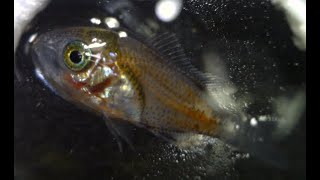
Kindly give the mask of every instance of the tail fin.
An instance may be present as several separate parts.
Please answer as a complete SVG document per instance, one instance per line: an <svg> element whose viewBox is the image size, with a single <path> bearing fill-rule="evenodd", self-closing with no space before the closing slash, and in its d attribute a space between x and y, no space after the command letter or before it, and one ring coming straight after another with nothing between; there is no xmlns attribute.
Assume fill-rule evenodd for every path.
<svg viewBox="0 0 320 180"><path fill-rule="evenodd" d="M288 165L287 159L285 155L277 145L277 141L272 135L276 127L276 123L272 121L267 121L259 122L254 118L244 121L239 119L239 117L224 118L222 123L221 130L219 135L220 139L243 152L246 152L250 154L254 157L263 161L277 168L286 169Z"/></svg>
<svg viewBox="0 0 320 180"><path fill-rule="evenodd" d="M277 121L259 121L255 118L251 118L246 114L245 114L243 109L250 104L251 98L250 96L244 96L242 100L236 100L234 96L238 89L232 84L225 72L224 65L221 63L214 63L213 70L211 67L212 63L205 60L207 71L213 72L213 76L207 76L209 80L206 85L206 98L209 104L215 112L215 115L219 116L221 126L218 135L221 140L243 152L246 152L259 159L276 167L285 169L287 166L287 161L284 155L276 145L277 141L274 137L274 133L277 128Z"/></svg>
<svg viewBox="0 0 320 180"><path fill-rule="evenodd" d="M212 108L219 114L221 127L219 134L220 139L240 150L250 153L257 158L279 168L286 169L287 167L288 160L284 152L281 152L280 143L291 131L296 125L305 109L305 95L304 90L299 91L292 97L281 97L276 99L278 99L274 105L274 115L265 116L261 116L258 118L251 117L247 114L245 114L242 106L243 102L235 101L232 95L236 90L232 91L232 85L229 89L227 84L223 85L217 84L220 86L214 86L212 85L208 86L208 91L210 96Z"/></svg>

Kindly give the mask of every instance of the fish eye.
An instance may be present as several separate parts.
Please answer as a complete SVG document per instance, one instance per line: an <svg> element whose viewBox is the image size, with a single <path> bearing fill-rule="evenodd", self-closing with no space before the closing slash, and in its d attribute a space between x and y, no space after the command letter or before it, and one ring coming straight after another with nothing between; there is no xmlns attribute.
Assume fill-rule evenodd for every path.
<svg viewBox="0 0 320 180"><path fill-rule="evenodd" d="M86 48L86 44L80 41L74 41L68 44L67 44L64 50L63 56L64 62L68 69L72 70L73 71L80 71L86 68L90 61L91 57L91 52L89 48Z"/></svg>

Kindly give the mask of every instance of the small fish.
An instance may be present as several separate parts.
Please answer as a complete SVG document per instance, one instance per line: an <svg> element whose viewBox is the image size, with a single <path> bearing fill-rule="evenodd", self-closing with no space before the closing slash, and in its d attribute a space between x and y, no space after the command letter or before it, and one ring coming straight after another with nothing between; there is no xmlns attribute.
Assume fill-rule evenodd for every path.
<svg viewBox="0 0 320 180"><path fill-rule="evenodd" d="M220 91L219 78L214 78L195 69L188 60L176 38L171 33L165 33L145 42L139 41L130 37L120 37L117 32L105 29L89 27L68 27L70 28L57 29L42 34L33 42L33 59L37 69L52 88L62 97L72 102L83 106L104 115L106 123L110 130L121 136L121 132L111 123L110 119L127 121L137 126L145 128L156 134L166 138L168 134L173 136L181 134L201 134L221 138L230 142L238 142L244 138L233 131L239 127L241 114L236 108L226 108L210 94L214 91Z"/></svg>
<svg viewBox="0 0 320 180"><path fill-rule="evenodd" d="M133 39L129 38L121 38L114 32L102 29L80 27L53 31L43 35L37 39L34 45L34 49L36 53L36 62L37 66L50 82L50 84L55 84L55 89L66 98L89 107L104 114L110 118L122 119L138 125L146 126L154 130L165 130L175 132L194 132L213 136L216 135L218 126L218 117L203 95L203 91L194 83L192 79L187 78L184 74L177 71L178 67L169 60L164 58L160 53Z"/></svg>

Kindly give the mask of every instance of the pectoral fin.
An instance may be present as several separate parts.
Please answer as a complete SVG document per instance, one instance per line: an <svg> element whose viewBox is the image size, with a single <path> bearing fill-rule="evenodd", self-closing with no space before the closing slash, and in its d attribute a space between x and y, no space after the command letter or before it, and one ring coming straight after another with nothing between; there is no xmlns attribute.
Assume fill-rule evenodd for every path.
<svg viewBox="0 0 320 180"><path fill-rule="evenodd" d="M105 123L113 136L114 136L117 142L119 149L120 152L123 152L123 141L128 145L131 150L135 151L135 149L133 145L131 140L132 134L132 127L130 127L127 123L122 120L110 118L109 117L105 115L104 119Z"/></svg>

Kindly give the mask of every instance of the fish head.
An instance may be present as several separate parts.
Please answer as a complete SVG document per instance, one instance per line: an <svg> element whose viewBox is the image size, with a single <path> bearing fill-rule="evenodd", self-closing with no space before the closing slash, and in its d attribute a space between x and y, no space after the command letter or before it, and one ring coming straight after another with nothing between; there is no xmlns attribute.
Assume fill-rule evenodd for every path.
<svg viewBox="0 0 320 180"><path fill-rule="evenodd" d="M118 77L118 72L116 62L120 55L118 44L118 35L114 32L103 29L88 27L68 27L70 28L57 29L40 34L35 40L32 45L32 59L35 65L37 75L59 95L69 100L76 101L88 104L95 104L90 99L95 98L99 100L95 94L101 91L112 84Z"/></svg>

